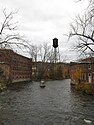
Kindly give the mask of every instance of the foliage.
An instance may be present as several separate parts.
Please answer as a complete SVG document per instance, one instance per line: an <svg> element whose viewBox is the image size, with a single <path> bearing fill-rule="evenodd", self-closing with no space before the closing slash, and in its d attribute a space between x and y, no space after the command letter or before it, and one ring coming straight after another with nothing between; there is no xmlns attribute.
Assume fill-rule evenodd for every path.
<svg viewBox="0 0 94 125"><path fill-rule="evenodd" d="M80 83L81 78L82 74L82 69L78 67L77 70L76 68L73 74L73 79L78 83Z"/></svg>
<svg viewBox="0 0 94 125"><path fill-rule="evenodd" d="M87 94L93 94L94 96L94 86L91 84L85 83L81 83L83 84L76 84L75 87L76 90L83 92Z"/></svg>

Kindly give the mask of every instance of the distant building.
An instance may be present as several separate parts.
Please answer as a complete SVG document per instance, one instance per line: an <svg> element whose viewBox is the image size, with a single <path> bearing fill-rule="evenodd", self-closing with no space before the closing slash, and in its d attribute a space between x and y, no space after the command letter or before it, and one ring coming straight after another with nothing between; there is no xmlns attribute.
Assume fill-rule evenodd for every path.
<svg viewBox="0 0 94 125"><path fill-rule="evenodd" d="M60 79L58 80L62 79L69 78L69 64L64 63L60 62L56 63L42 62L32 62L32 79L34 80L38 80L43 79L48 80L52 79L50 80L54 79L52 80L56 79Z"/></svg>
<svg viewBox="0 0 94 125"><path fill-rule="evenodd" d="M31 80L32 76L32 59L30 58L28 58L16 53L12 50L8 49L0 49L0 67L1 75L0 73L1 78L3 76L5 79L7 84L14 82L18 82L23 81Z"/></svg>

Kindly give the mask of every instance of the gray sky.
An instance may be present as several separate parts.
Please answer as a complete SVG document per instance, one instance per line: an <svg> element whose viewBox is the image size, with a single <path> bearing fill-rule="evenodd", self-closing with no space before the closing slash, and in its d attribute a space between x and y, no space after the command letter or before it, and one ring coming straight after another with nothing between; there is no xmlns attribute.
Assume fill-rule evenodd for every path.
<svg viewBox="0 0 94 125"><path fill-rule="evenodd" d="M3 8L8 8L6 9L10 11L15 9L19 10L17 15L15 15L15 20L19 22L19 32L22 34L26 35L28 39L32 41L33 44L39 44L45 42L52 44L52 39L56 37L59 39L59 46L61 51L67 54L70 55L70 54L68 51L68 47L69 43L67 43L67 38L62 34L64 34L68 33L69 29L69 25L74 17L79 13L83 13L85 8L86 8L87 4L86 0L84 0L84 2L75 3L74 0L26 0L28 1L22 0L0 0L0 15L2 12ZM66 52L67 49L67 53Z"/></svg>

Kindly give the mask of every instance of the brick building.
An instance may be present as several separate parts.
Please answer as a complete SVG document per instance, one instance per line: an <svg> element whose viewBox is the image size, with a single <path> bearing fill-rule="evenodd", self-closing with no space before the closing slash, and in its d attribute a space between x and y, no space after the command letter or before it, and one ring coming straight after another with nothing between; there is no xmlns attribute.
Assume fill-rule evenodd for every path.
<svg viewBox="0 0 94 125"><path fill-rule="evenodd" d="M59 62L55 64L56 63L42 62L33 62L32 65L32 79L34 80L47 79L45 80L56 79L62 79L69 78L69 64L64 63L60 62Z"/></svg>
<svg viewBox="0 0 94 125"><path fill-rule="evenodd" d="M70 63L70 76L73 82L74 81L77 83L92 83L93 85L94 81L94 57L89 58L83 59L78 62L74 63Z"/></svg>
<svg viewBox="0 0 94 125"><path fill-rule="evenodd" d="M0 74L1 76L3 71L3 75L5 78L7 83L9 83L23 81L31 80L32 74L32 59L25 57L16 53L12 50L8 49L0 49L0 70L2 71L1 74Z"/></svg>

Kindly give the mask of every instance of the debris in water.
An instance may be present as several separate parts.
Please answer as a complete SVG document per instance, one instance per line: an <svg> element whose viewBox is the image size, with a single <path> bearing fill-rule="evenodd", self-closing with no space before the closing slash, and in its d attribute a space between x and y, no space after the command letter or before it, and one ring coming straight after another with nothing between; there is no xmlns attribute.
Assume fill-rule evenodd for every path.
<svg viewBox="0 0 94 125"><path fill-rule="evenodd" d="M84 119L85 122L89 124L91 123L91 121L87 119Z"/></svg>

